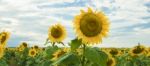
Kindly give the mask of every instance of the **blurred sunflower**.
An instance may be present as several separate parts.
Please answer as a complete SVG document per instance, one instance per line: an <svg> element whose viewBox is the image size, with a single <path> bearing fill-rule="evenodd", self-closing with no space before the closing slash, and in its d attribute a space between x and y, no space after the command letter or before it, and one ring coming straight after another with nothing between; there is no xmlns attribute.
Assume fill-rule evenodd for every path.
<svg viewBox="0 0 150 66"><path fill-rule="evenodd" d="M3 44L5 46L8 39L10 35L10 33L8 32L1 32L0 35L0 44Z"/></svg>
<svg viewBox="0 0 150 66"><path fill-rule="evenodd" d="M68 52L72 50L69 48L63 48L64 53L65 52Z"/></svg>
<svg viewBox="0 0 150 66"><path fill-rule="evenodd" d="M120 50L120 55L123 55L128 52L127 49L123 48L121 49Z"/></svg>
<svg viewBox="0 0 150 66"><path fill-rule="evenodd" d="M146 49L144 46L140 45L136 46L129 51L131 52L129 52L131 56L137 56L141 54L144 54Z"/></svg>
<svg viewBox="0 0 150 66"><path fill-rule="evenodd" d="M6 46L5 50L9 50L8 46L7 48Z"/></svg>
<svg viewBox="0 0 150 66"><path fill-rule="evenodd" d="M53 53L53 58L50 60L55 61L58 59L58 58L66 53L65 50L57 50L57 51Z"/></svg>
<svg viewBox="0 0 150 66"><path fill-rule="evenodd" d="M97 44L101 42L102 42L102 37L106 37L109 30L109 22L107 18L104 14L103 12L93 12L91 8L88 8L88 12L86 12L82 10L81 9L81 14L76 16L75 15L74 22L74 27L76 34L78 38L78 39L82 39L82 42L85 44Z"/></svg>
<svg viewBox="0 0 150 66"><path fill-rule="evenodd" d="M45 51L45 48L42 48L42 51Z"/></svg>
<svg viewBox="0 0 150 66"><path fill-rule="evenodd" d="M51 42L62 42L66 37L66 29L64 28L65 27L60 24L55 24L57 25L54 25L49 28L49 31L48 36L50 37L48 37Z"/></svg>
<svg viewBox="0 0 150 66"><path fill-rule="evenodd" d="M149 53L149 49L147 48L145 48L145 50L143 54L147 56Z"/></svg>
<svg viewBox="0 0 150 66"><path fill-rule="evenodd" d="M25 48L26 47L22 44L24 43L20 44L18 48L17 47L18 51L22 52Z"/></svg>
<svg viewBox="0 0 150 66"><path fill-rule="evenodd" d="M40 48L36 45L35 44L33 48L37 50Z"/></svg>
<svg viewBox="0 0 150 66"><path fill-rule="evenodd" d="M24 49L24 47L18 47L18 51L22 52Z"/></svg>
<svg viewBox="0 0 150 66"><path fill-rule="evenodd" d="M107 66L116 66L116 62L114 58L111 57L111 59L110 57L107 61Z"/></svg>
<svg viewBox="0 0 150 66"><path fill-rule="evenodd" d="M148 52L146 56L150 58L150 52Z"/></svg>
<svg viewBox="0 0 150 66"><path fill-rule="evenodd" d="M26 48L28 47L28 44L25 42L23 42L22 45L25 49Z"/></svg>
<svg viewBox="0 0 150 66"><path fill-rule="evenodd" d="M150 52L150 47L146 49L148 50L149 54Z"/></svg>
<svg viewBox="0 0 150 66"><path fill-rule="evenodd" d="M35 57L37 52L36 51L35 49L30 49L28 55L31 57Z"/></svg>
<svg viewBox="0 0 150 66"><path fill-rule="evenodd" d="M3 57L4 53L4 46L2 45L0 45L0 59Z"/></svg>
<svg viewBox="0 0 150 66"><path fill-rule="evenodd" d="M77 49L76 50L77 53L80 57L82 55L83 51L83 49L79 48Z"/></svg>
<svg viewBox="0 0 150 66"><path fill-rule="evenodd" d="M111 48L113 49L109 50L109 54L113 56L117 56L121 55L121 52L115 48Z"/></svg>

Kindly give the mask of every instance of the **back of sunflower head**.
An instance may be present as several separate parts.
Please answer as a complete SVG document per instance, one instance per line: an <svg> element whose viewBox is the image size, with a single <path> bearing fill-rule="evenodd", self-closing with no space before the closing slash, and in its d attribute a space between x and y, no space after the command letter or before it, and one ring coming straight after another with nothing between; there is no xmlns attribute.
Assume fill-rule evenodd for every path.
<svg viewBox="0 0 150 66"><path fill-rule="evenodd" d="M4 32L6 31L0 33L0 44L4 46L6 46L6 44L10 36L10 33L8 32Z"/></svg>

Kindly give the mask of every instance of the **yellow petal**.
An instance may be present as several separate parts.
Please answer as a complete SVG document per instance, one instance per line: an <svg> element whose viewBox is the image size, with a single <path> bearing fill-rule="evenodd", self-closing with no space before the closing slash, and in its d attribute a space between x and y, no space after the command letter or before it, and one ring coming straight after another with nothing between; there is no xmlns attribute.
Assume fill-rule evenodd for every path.
<svg viewBox="0 0 150 66"><path fill-rule="evenodd" d="M89 7L88 8L88 13L93 13L92 9Z"/></svg>
<svg viewBox="0 0 150 66"><path fill-rule="evenodd" d="M83 15L85 12L85 11L81 9L80 11Z"/></svg>

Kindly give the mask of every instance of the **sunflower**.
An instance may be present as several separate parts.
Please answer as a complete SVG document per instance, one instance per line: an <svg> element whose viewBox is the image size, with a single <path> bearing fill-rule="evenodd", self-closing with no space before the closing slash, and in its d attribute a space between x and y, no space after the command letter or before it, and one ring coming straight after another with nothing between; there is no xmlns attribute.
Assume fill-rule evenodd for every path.
<svg viewBox="0 0 150 66"><path fill-rule="evenodd" d="M39 48L36 44L33 48L37 50L39 49Z"/></svg>
<svg viewBox="0 0 150 66"><path fill-rule="evenodd" d="M25 46L24 45L26 44L21 43L23 44L20 44L18 48L17 47L18 51L22 52L23 50L24 52Z"/></svg>
<svg viewBox="0 0 150 66"><path fill-rule="evenodd" d="M129 51L131 52L129 52L131 56L137 56L141 54L144 54L146 49L144 46L140 45L136 46Z"/></svg>
<svg viewBox="0 0 150 66"><path fill-rule="evenodd" d="M78 55L81 56L83 52L83 49L79 48L77 49L76 50Z"/></svg>
<svg viewBox="0 0 150 66"><path fill-rule="evenodd" d="M22 46L26 48L28 47L28 44L25 42L24 43L23 41Z"/></svg>
<svg viewBox="0 0 150 66"><path fill-rule="evenodd" d="M115 66L116 64L116 63L115 59L111 57L111 59L110 57L107 61L107 66Z"/></svg>
<svg viewBox="0 0 150 66"><path fill-rule="evenodd" d="M0 45L0 59L3 57L4 53L4 46L2 45Z"/></svg>
<svg viewBox="0 0 150 66"><path fill-rule="evenodd" d="M127 51L125 48L121 48L123 49L120 49L120 55L123 55L128 52Z"/></svg>
<svg viewBox="0 0 150 66"><path fill-rule="evenodd" d="M150 52L148 52L146 56L150 58Z"/></svg>
<svg viewBox="0 0 150 66"><path fill-rule="evenodd" d="M50 60L55 61L59 58L59 57L65 54L67 52L64 50L57 50L57 51L53 53L53 58Z"/></svg>
<svg viewBox="0 0 150 66"><path fill-rule="evenodd" d="M22 52L24 49L24 47L18 47L18 51Z"/></svg>
<svg viewBox="0 0 150 66"><path fill-rule="evenodd" d="M150 47L146 49L148 50L149 53L150 51Z"/></svg>
<svg viewBox="0 0 150 66"><path fill-rule="evenodd" d="M115 48L111 48L113 49L109 50L109 54L113 56L119 56L121 52Z"/></svg>
<svg viewBox="0 0 150 66"><path fill-rule="evenodd" d="M8 40L10 33L8 32L1 32L0 35L0 44L3 44L5 47L7 40L8 42Z"/></svg>
<svg viewBox="0 0 150 66"><path fill-rule="evenodd" d="M72 49L68 48L63 48L62 50L65 52L68 52Z"/></svg>
<svg viewBox="0 0 150 66"><path fill-rule="evenodd" d="M42 51L45 51L45 48L42 48Z"/></svg>
<svg viewBox="0 0 150 66"><path fill-rule="evenodd" d="M37 52L36 51L35 49L30 49L29 52L29 56L31 57L35 57Z"/></svg>
<svg viewBox="0 0 150 66"><path fill-rule="evenodd" d="M147 48L144 49L146 50L142 53L147 56L149 53L149 49Z"/></svg>
<svg viewBox="0 0 150 66"><path fill-rule="evenodd" d="M106 37L109 30L109 24L108 20L104 14L103 12L93 12L91 8L88 8L88 12L86 12L82 10L81 9L81 14L76 16L75 15L74 22L74 27L76 34L78 38L78 39L82 39L82 43L87 44L97 44L101 42L102 42L102 37Z"/></svg>
<svg viewBox="0 0 150 66"><path fill-rule="evenodd" d="M56 25L51 26L49 29L48 37L51 42L62 42L66 37L66 29L64 28L65 27L60 24L56 24Z"/></svg>

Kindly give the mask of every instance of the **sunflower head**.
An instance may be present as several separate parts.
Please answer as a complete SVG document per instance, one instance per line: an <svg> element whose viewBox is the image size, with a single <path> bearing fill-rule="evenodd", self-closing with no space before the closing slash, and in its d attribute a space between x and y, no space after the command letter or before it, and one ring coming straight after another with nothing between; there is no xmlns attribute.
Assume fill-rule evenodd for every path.
<svg viewBox="0 0 150 66"><path fill-rule="evenodd" d="M5 48L5 50L9 50L9 48Z"/></svg>
<svg viewBox="0 0 150 66"><path fill-rule="evenodd" d="M70 48L63 48L64 53L65 52L69 52L70 50Z"/></svg>
<svg viewBox="0 0 150 66"><path fill-rule="evenodd" d="M82 39L82 42L85 44L97 44L101 42L102 42L102 37L106 37L109 30L109 24L108 20L104 14L105 13L99 12L93 12L91 8L88 8L88 12L86 12L82 10L81 9L81 13L82 14L75 16L74 21L74 27L76 34L78 38L78 39Z"/></svg>
<svg viewBox="0 0 150 66"><path fill-rule="evenodd" d="M30 49L29 52L29 56L31 57L35 57L37 53L35 49Z"/></svg>
<svg viewBox="0 0 150 66"><path fill-rule="evenodd" d="M127 51L124 47L123 49L120 50L120 55L122 55L128 52Z"/></svg>
<svg viewBox="0 0 150 66"><path fill-rule="evenodd" d="M116 63L115 59L111 57L111 59L110 57L107 61L107 66L115 66L116 64Z"/></svg>
<svg viewBox="0 0 150 66"><path fill-rule="evenodd" d="M45 48L42 48L42 51L45 51Z"/></svg>
<svg viewBox="0 0 150 66"><path fill-rule="evenodd" d="M24 52L24 47L20 46L22 47L18 47L18 51L22 52L23 50Z"/></svg>
<svg viewBox="0 0 150 66"><path fill-rule="evenodd" d="M22 46L26 48L28 47L28 44L25 42L24 43L23 41Z"/></svg>
<svg viewBox="0 0 150 66"><path fill-rule="evenodd" d="M3 57L4 53L4 46L2 45L0 45L0 59Z"/></svg>
<svg viewBox="0 0 150 66"><path fill-rule="evenodd" d="M66 53L64 50L57 50L57 51L53 53L53 58L50 60L55 61L58 59L58 58Z"/></svg>
<svg viewBox="0 0 150 66"><path fill-rule="evenodd" d="M126 52L124 51L126 50L122 49L120 50L121 54L124 54Z"/></svg>
<svg viewBox="0 0 150 66"><path fill-rule="evenodd" d="M146 56L149 58L150 58L150 52L148 52Z"/></svg>
<svg viewBox="0 0 150 66"><path fill-rule="evenodd" d="M146 49L148 50L149 53L150 51L150 47Z"/></svg>
<svg viewBox="0 0 150 66"><path fill-rule="evenodd" d="M130 54L133 56L136 56L144 53L146 49L144 46L140 45L136 46L130 50Z"/></svg>
<svg viewBox="0 0 150 66"><path fill-rule="evenodd" d="M66 29L64 28L65 27L60 24L57 24L52 26L49 28L49 34L48 32L49 40L52 42L61 42L65 39L66 35Z"/></svg>
<svg viewBox="0 0 150 66"><path fill-rule="evenodd" d="M18 51L22 52L22 50L23 52L25 48L26 48L22 42L18 47L18 49L17 47Z"/></svg>
<svg viewBox="0 0 150 66"><path fill-rule="evenodd" d="M79 48L77 49L76 50L78 55L81 56L82 56L83 50L84 49Z"/></svg>
<svg viewBox="0 0 150 66"><path fill-rule="evenodd" d="M145 55L147 55L149 53L149 49L147 48L144 49L146 50L142 53Z"/></svg>
<svg viewBox="0 0 150 66"><path fill-rule="evenodd" d="M39 49L39 46L35 45L33 48L37 50Z"/></svg>
<svg viewBox="0 0 150 66"><path fill-rule="evenodd" d="M0 44L4 44L5 45L9 37L10 33L8 32L1 32L0 35Z"/></svg>
<svg viewBox="0 0 150 66"><path fill-rule="evenodd" d="M110 55L115 56L119 56L120 55L120 51L114 48L113 48L109 51Z"/></svg>

